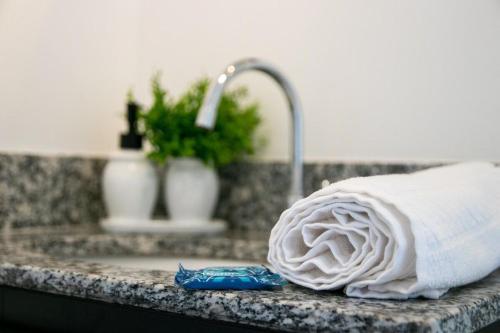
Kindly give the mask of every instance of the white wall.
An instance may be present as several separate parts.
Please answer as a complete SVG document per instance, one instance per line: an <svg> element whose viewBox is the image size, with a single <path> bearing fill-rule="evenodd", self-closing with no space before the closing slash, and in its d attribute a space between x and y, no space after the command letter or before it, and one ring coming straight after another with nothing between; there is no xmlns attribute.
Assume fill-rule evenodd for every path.
<svg viewBox="0 0 500 333"><path fill-rule="evenodd" d="M132 85L140 100L149 102L149 79L158 68L163 72L163 81L175 95L201 74L216 75L229 62L245 56L258 56L275 63L292 79L301 95L305 111L305 155L307 160L387 160L500 159L500 0L413 0L347 1L335 0L267 1L263 0L159 1L128 0L124 1L36 1L0 0L0 151L51 153L105 154L116 147L118 133L124 126L121 116L126 90ZM268 136L269 145L259 156L266 159L287 159L289 117L282 95L269 79L259 74L247 74L234 82L248 85L253 96L261 102L265 122L261 132Z"/></svg>

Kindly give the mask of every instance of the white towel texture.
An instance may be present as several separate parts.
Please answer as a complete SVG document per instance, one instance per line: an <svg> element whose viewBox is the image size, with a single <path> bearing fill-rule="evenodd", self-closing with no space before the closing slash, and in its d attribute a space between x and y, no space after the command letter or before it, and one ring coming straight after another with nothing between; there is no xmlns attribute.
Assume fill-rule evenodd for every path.
<svg viewBox="0 0 500 333"><path fill-rule="evenodd" d="M466 284L482 278L500 266L500 169L488 163L465 163L420 171L415 173L353 178L330 185L295 203L281 215L270 236L268 260L276 270L291 282L316 290L330 290L344 288L347 295L356 297L404 299L416 297L438 298L450 288Z"/></svg>

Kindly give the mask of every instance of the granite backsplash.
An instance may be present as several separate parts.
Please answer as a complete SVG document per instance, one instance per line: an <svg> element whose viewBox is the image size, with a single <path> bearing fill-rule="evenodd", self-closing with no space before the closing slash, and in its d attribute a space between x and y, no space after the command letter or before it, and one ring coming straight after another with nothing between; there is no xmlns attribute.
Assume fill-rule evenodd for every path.
<svg viewBox="0 0 500 333"><path fill-rule="evenodd" d="M0 154L0 225L9 225L13 227L22 227L75 224L97 223L100 217L104 215L104 208L101 197L101 190L100 177L106 161L97 159L74 157L54 157L11 154Z"/></svg>
<svg viewBox="0 0 500 333"><path fill-rule="evenodd" d="M86 224L96 224L105 214L101 190L101 176L105 163L105 159L75 157L22 155L18 154L0 154L0 228L7 226L14 228L36 226ZM246 162L227 166L219 171L221 183L220 198L216 211L216 217L227 220L233 230L255 230L268 231L274 224L285 207L289 183L289 169L287 163L257 162ZM431 166L426 164L338 163L306 163L304 171L304 190L306 195L321 187L322 180L326 179L332 182L356 176L364 176L395 173L407 173ZM155 213L156 217L164 215L163 200L160 195Z"/></svg>

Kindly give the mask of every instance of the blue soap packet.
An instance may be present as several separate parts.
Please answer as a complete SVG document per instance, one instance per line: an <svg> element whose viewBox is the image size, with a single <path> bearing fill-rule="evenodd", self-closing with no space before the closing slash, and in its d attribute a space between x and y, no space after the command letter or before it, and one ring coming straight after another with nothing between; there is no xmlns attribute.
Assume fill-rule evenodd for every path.
<svg viewBox="0 0 500 333"><path fill-rule="evenodd" d="M283 286L287 282L278 274L274 273L264 266L221 267L210 267L198 270L190 270L186 269L179 263L179 270L176 274L175 279L175 283L187 289L224 290L247 290L274 289Z"/></svg>

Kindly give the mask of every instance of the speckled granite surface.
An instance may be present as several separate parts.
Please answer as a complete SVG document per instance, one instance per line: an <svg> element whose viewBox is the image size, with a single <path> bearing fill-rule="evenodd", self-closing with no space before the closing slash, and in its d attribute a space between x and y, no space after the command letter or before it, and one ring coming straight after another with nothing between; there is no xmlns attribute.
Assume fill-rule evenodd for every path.
<svg viewBox="0 0 500 333"><path fill-rule="evenodd" d="M15 228L20 227L96 223L104 213L104 207L102 203L100 178L105 161L96 159L72 157L42 157L26 155L18 155L0 154L0 228L7 224Z"/></svg>
<svg viewBox="0 0 500 333"><path fill-rule="evenodd" d="M348 331L391 332L471 332L500 319L500 270L481 281L459 288L453 289L439 300L382 301L347 298L340 292L316 292L293 285L286 286L283 290L271 291L186 291L174 286L174 272L131 269L72 260L56 259L54 255L98 255L121 254L136 255L195 256L218 258L236 258L248 260L263 260L267 251L266 239L233 235L210 238L187 238L137 235L121 236L106 235L92 229L72 229L36 232L32 231L17 235L1 235L3 239L0 246L0 284L54 293L87 298L191 315L296 332L344 332Z"/></svg>
<svg viewBox="0 0 500 333"><path fill-rule="evenodd" d="M104 159L69 157L44 157L40 156L0 154L0 218L0 226L7 224L15 228L21 227L74 224L96 224L105 215L101 191L101 175L105 163ZM283 163L239 163L220 170L221 182L220 198L215 217L227 220L233 229L246 230L260 230L269 231L276 221L286 205L289 182L288 165ZM305 194L309 194L320 188L322 180L336 181L350 177L380 174L409 172L427 167L427 165L405 164L315 164L305 164L304 177ZM161 199L159 200L156 215L165 214Z"/></svg>

